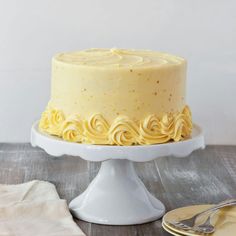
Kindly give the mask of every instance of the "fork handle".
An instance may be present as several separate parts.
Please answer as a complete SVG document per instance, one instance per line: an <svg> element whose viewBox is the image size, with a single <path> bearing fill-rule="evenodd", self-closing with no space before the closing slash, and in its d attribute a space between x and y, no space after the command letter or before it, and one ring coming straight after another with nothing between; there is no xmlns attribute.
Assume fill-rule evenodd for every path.
<svg viewBox="0 0 236 236"><path fill-rule="evenodd" d="M202 212L198 213L196 216L197 219L198 217L203 215L204 214L209 213L207 212L212 212L224 207L229 206L231 206L236 205L236 199L229 199L231 200L227 200L219 203L220 204L214 205L214 206L207 209Z"/></svg>

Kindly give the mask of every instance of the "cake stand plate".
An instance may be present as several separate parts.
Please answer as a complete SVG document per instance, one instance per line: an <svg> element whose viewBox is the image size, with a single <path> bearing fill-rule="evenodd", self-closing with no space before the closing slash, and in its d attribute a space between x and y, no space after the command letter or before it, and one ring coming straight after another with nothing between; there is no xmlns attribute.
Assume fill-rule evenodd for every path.
<svg viewBox="0 0 236 236"><path fill-rule="evenodd" d="M80 157L89 161L97 161L102 162L101 167L97 175L84 192L69 203L70 210L75 217L89 222L101 224L114 225L124 225L139 224L155 220L161 217L165 212L165 208L161 201L152 196L137 175L132 162L143 162L150 161L163 156L183 157L188 155L193 151L200 148L204 148L204 139L202 130L199 126L194 125L192 136L190 139L179 142L173 142L157 145L135 146L120 146L90 145L67 142L59 138L45 134L39 131L38 126L38 121L32 126L31 135L31 142L33 146L37 146L42 148L49 154L53 156L71 155Z"/></svg>

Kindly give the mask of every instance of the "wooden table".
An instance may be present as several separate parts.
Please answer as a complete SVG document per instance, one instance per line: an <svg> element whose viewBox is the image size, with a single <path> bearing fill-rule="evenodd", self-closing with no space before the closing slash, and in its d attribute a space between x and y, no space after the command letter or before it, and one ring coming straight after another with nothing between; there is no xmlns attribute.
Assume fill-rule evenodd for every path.
<svg viewBox="0 0 236 236"><path fill-rule="evenodd" d="M180 207L188 205L206 203L215 203L228 198L236 198L236 146L209 146L204 150L196 151L188 157L179 159L170 157L161 158L155 161L144 163L136 163L135 166L138 174L150 192L161 200L165 205L168 211ZM38 148L31 147L30 144L0 144L0 182L6 184L15 184L37 179L49 181L55 184L61 197L69 201L84 191L87 186L99 170L99 163L90 163L76 157L67 156L59 157L51 157L42 150ZM164 231L161 226L161 220L141 225L131 226L110 226L98 225L76 220L81 229L88 235L116 236L137 235L135 236L143 235L147 236L152 235L160 236L169 234Z"/></svg>

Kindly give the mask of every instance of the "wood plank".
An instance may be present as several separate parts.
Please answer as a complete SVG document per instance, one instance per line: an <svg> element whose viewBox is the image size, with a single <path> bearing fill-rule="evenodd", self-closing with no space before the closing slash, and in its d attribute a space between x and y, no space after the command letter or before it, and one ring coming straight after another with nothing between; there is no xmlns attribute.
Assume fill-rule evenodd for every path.
<svg viewBox="0 0 236 236"><path fill-rule="evenodd" d="M208 147L204 150L200 150L193 153L188 157L183 158L179 158L168 157L155 160L156 166L160 173L164 188L168 198L171 203L171 209L191 204L210 203L218 202L227 198L236 197L236 187L235 189L236 178L230 175L229 171L224 166L225 161L218 152L215 151L217 147ZM236 152L235 146L232 153L225 159L230 160L235 163L236 159L233 160L234 153ZM228 149L228 147L224 147L224 149Z"/></svg>

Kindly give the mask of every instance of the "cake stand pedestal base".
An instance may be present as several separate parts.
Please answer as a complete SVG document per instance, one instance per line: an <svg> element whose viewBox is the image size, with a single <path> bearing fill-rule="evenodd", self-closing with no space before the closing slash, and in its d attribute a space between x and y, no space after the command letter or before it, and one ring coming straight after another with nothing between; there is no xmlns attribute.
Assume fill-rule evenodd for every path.
<svg viewBox="0 0 236 236"><path fill-rule="evenodd" d="M143 223L155 220L163 216L165 209L164 205L160 201L150 194L136 173L132 162L128 160L119 160L108 160L103 162L97 175L84 192L72 201L69 205L70 209L74 215L80 219L90 222L101 224L114 225L126 225Z"/></svg>
<svg viewBox="0 0 236 236"><path fill-rule="evenodd" d="M84 192L70 203L69 206L74 216L83 220L94 223L112 225L127 225L144 223L158 219L165 213L165 207L161 202L149 193L142 182L138 177L133 166L133 162L145 162L153 160L160 157L169 156L176 158L187 156L192 152L200 148L204 148L204 139L202 130L199 126L194 125L191 138L178 142L171 142L163 144L152 145L120 146L82 144L67 142L59 138L42 133L38 128L38 121L32 126L31 137L31 142L33 146L37 146L42 148L48 153L53 156L70 155L80 157L88 161L102 162L101 168L95 178Z"/></svg>

